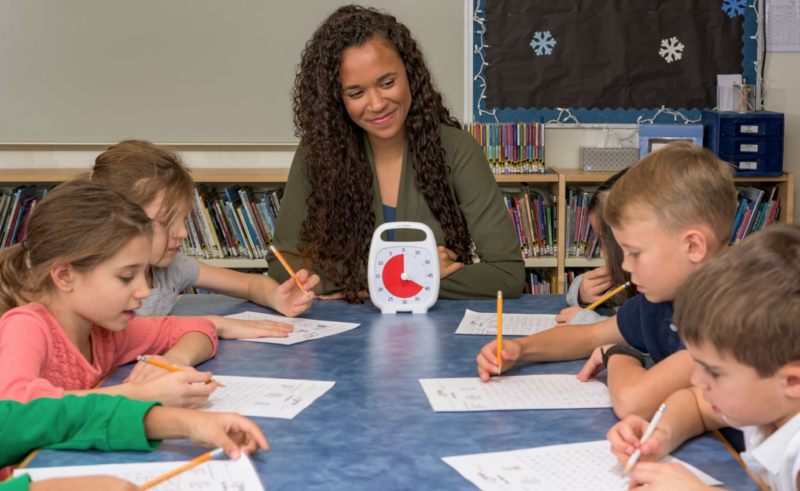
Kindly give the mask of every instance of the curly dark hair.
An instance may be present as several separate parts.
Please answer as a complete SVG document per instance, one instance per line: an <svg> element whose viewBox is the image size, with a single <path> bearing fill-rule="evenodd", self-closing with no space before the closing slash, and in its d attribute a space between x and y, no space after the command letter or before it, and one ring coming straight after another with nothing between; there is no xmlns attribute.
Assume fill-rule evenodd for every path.
<svg viewBox="0 0 800 491"><path fill-rule="evenodd" d="M350 303L360 303L358 292L366 288L366 274L369 243L375 227L375 217L372 210L374 177L368 161L364 144L364 132L347 114L341 94L340 66L343 50L352 47L360 47L377 37L398 53L404 64L408 77L412 101L406 121L409 147L412 153L416 184L445 233L445 245L458 255L459 261L471 263L469 236L449 186L445 155L440 136L439 124L459 128L459 122L451 115L434 83L421 51L408 29L394 17L371 8L350 5L339 8L325 20L305 46L295 79L293 101L295 132L303 148L303 163L312 188L307 201L308 213L301 232L300 243L303 256L317 264L332 281L344 287L343 296Z"/></svg>

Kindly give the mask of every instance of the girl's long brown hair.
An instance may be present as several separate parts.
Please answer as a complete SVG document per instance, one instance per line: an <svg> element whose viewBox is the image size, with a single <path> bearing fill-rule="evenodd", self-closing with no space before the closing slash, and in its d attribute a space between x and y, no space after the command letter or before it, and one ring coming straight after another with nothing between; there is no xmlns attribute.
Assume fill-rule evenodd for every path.
<svg viewBox="0 0 800 491"><path fill-rule="evenodd" d="M348 117L342 100L339 74L342 52L349 47L359 47L376 37L393 48L403 60L408 77L412 101L406 122L409 148L413 157L416 184L444 231L446 247L454 251L463 263L471 263L469 248L470 240L449 186L445 155L439 132L439 124L459 127L458 121L451 116L433 82L422 53L407 27L397 21L395 17L370 8L350 5L339 8L319 27L305 47L296 76L293 94L294 123L303 148L303 162L311 184L307 218L302 227L300 241L302 254L319 265L329 279L344 287L343 296L350 303L360 303L357 293L366 288L366 267L369 243L375 227L375 217L373 211L373 177L364 146L365 132Z"/></svg>
<svg viewBox="0 0 800 491"><path fill-rule="evenodd" d="M36 206L29 219L26 240L0 252L0 314L18 306L38 299L52 287L49 272L58 265L68 263L81 272L87 272L113 256L132 239L143 235L150 236L152 232L150 220L140 206L129 201L121 194L91 182L76 179L59 185Z"/></svg>
<svg viewBox="0 0 800 491"><path fill-rule="evenodd" d="M614 237L611 227L603 218L603 205L614 184L628 171L625 169L612 176L600 185L588 203L588 211L595 215L602 229L598 231L602 239L602 247L606 260L606 264L615 287L631 280L630 273L625 272L622 268L622 263L624 259L624 253ZM620 306L628 299L638 294L635 285L631 285L610 299L608 303L615 306Z"/></svg>

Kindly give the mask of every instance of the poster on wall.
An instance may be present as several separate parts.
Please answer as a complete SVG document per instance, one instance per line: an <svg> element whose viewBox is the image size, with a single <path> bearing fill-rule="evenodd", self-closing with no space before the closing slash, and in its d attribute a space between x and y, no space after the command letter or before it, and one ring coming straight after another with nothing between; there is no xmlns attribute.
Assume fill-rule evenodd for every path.
<svg viewBox="0 0 800 491"><path fill-rule="evenodd" d="M676 110L690 119L698 119L702 109L716 107L717 74L742 74L746 80L755 80L756 41L747 38L756 32L756 12L747 5L751 0L510 0L477 0L475 13L474 116L477 122L547 121L562 120L565 113L584 123L636 123L638 119L652 117L661 107ZM664 115L658 122L673 122L673 117Z"/></svg>

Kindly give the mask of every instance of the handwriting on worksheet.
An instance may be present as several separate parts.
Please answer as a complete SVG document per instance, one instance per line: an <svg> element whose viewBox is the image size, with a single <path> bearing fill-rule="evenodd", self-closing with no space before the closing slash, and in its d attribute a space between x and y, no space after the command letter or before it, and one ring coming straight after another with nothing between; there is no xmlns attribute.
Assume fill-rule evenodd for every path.
<svg viewBox="0 0 800 491"><path fill-rule="evenodd" d="M546 491L567 490L618 491L627 490L630 476L622 477L623 467L611 453L609 441L597 441L593 442L551 446L512 451L448 457L442 458L445 462L483 491ZM661 462L681 463L707 485L720 485L721 483L698 469L668 455Z"/></svg>
<svg viewBox="0 0 800 491"><path fill-rule="evenodd" d="M292 419L326 392L333 386L335 382L321 381L229 376L220 376L214 375L214 379L225 385L214 391L207 402L197 409L201 410L223 412L235 412L245 416L278 418L283 419Z"/></svg>
<svg viewBox="0 0 800 491"><path fill-rule="evenodd" d="M219 490L238 491L265 491L249 458L244 454L238 461L224 460L215 460L204 463L180 474L152 488L153 491L215 491ZM80 466L18 469L14 472L15 477L24 474L29 474L32 480L36 481L44 479L98 475L112 476L129 481L137 485L141 485L181 466L186 462L161 462L153 463L90 465Z"/></svg>
<svg viewBox="0 0 800 491"><path fill-rule="evenodd" d="M602 382L593 379L586 382L580 382L572 375L526 375L493 377L487 382L482 382L478 377L433 379L421 379L420 382L435 412L452 412L541 409L607 408L612 406L608 389Z"/></svg>
<svg viewBox="0 0 800 491"><path fill-rule="evenodd" d="M552 328L556 326L555 315L533 314L503 314L503 334L511 336L521 336L535 334ZM458 327L455 334L479 335L497 335L497 313L479 313L467 309L464 317Z"/></svg>
<svg viewBox="0 0 800 491"><path fill-rule="evenodd" d="M293 331L285 338L269 338L247 339L247 341L284 345L291 345L307 341L321 338L337 334L354 329L361 324L355 323L349 323L317 320L298 318L292 318L249 311L231 315L225 317L244 320L267 320L285 323L293 325Z"/></svg>

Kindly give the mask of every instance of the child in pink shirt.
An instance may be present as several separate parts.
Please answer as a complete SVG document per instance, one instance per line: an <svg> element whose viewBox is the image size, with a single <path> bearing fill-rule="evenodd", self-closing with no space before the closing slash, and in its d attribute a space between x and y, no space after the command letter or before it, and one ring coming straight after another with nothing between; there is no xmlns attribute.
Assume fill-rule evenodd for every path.
<svg viewBox="0 0 800 491"><path fill-rule="evenodd" d="M87 181L71 181L58 186L37 206L29 219L27 240L0 253L0 313L5 312L0 319L0 398L25 402L38 397L59 397L67 393L80 395L97 392L143 400L157 400L166 405L190 407L202 404L216 387L208 372L198 372L190 367L213 356L217 343L215 327L211 322L200 318L179 319L172 317L136 319L136 310L150 293L145 277L152 237L152 223L143 210L118 193ZM147 370L138 367L122 385L97 389L91 389L117 366L133 361L144 353L185 370L173 373L149 366Z"/></svg>

